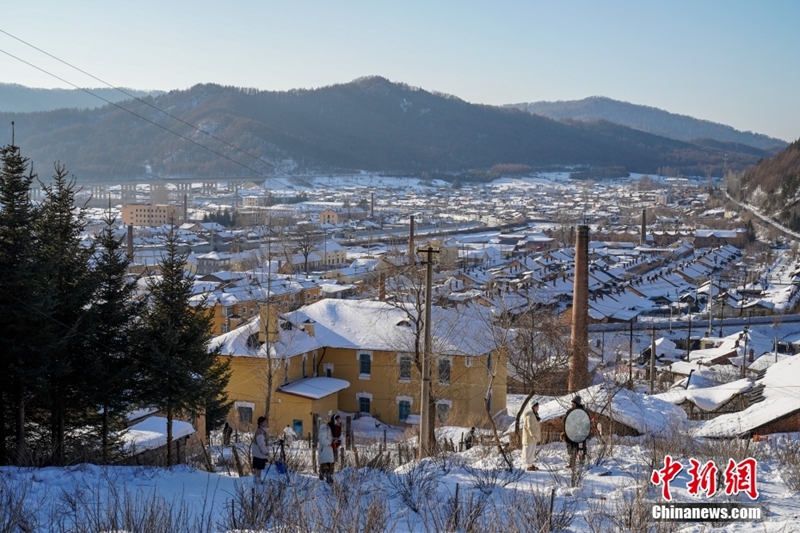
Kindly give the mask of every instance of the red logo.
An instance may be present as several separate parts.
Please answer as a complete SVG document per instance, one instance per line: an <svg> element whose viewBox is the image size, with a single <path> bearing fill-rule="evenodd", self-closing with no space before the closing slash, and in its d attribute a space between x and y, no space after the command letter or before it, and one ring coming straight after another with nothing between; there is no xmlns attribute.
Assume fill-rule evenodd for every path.
<svg viewBox="0 0 800 533"><path fill-rule="evenodd" d="M724 472L725 495L734 495L744 492L752 500L756 500L758 496L756 473L757 461L751 457L738 462L730 458ZM702 464L694 458L689 459L690 466L687 471L690 477L687 487L688 493L694 496L703 495L709 497L713 496L717 491L717 478L718 468L712 460ZM662 496L667 501L671 501L670 484L681 471L683 467L680 463L673 460L668 454L664 459L664 467L653 471L651 475L651 482L655 485L662 485Z"/></svg>
<svg viewBox="0 0 800 533"><path fill-rule="evenodd" d="M651 482L656 485L663 484L662 490L662 494L665 500L670 501L672 500L669 484L677 475L682 469L682 464L673 461L671 456L667 455L664 460L664 468L658 470L654 470L651 476Z"/></svg>
<svg viewBox="0 0 800 533"><path fill-rule="evenodd" d="M688 471L691 478L687 485L688 493L694 496L698 496L701 490L709 497L714 495L716 491L716 475L718 470L713 461L708 461L701 467L699 462L693 458L690 461L691 466Z"/></svg>

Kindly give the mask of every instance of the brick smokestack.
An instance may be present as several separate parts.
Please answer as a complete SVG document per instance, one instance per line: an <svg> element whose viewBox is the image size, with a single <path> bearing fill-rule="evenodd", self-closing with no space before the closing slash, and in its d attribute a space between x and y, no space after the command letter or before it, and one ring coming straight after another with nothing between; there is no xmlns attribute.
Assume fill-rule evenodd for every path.
<svg viewBox="0 0 800 533"><path fill-rule="evenodd" d="M414 217L412 214L410 217L409 233L408 248L408 252L409 264L415 264L415 253L414 246L415 248L414 239L414 230L415 232L414 223Z"/></svg>
<svg viewBox="0 0 800 533"><path fill-rule="evenodd" d="M575 253L575 269L573 295L571 334L568 386L568 392L573 393L589 386L590 382L588 364L589 341L588 336L588 265L589 227L581 224L577 229Z"/></svg>
<svg viewBox="0 0 800 533"><path fill-rule="evenodd" d="M183 219L184 223L188 222L188 195L184 193L183 202Z"/></svg>
<svg viewBox="0 0 800 533"><path fill-rule="evenodd" d="M646 208L642 208L641 223L641 240L640 245L642 245L646 244L647 239L646 238Z"/></svg>

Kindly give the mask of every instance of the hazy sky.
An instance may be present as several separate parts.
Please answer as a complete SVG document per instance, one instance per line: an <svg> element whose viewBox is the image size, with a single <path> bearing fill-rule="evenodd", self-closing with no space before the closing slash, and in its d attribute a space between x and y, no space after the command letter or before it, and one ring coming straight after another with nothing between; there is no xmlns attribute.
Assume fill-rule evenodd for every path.
<svg viewBox="0 0 800 533"><path fill-rule="evenodd" d="M597 95L655 107L793 141L800 136L800 0L538 1L473 2L469 1L300 1L242 0L227 2L169 0L151 1L27 0L3 2L0 12L0 29L28 42L115 85L143 89L177 89L207 82L272 90L320 87L371 75L451 94L474 103L499 104L545 100L571 100ZM35 87L71 87L6 55L11 53L82 87L101 86L0 32L0 81Z"/></svg>

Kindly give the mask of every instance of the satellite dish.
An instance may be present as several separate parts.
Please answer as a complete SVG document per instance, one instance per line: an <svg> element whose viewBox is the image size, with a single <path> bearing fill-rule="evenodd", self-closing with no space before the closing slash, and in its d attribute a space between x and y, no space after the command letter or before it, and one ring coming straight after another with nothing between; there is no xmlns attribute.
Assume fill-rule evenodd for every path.
<svg viewBox="0 0 800 533"><path fill-rule="evenodd" d="M564 425L564 430L567 437L570 441L577 443L583 442L590 436L591 422L588 413L582 409L578 408L572 410L566 417Z"/></svg>

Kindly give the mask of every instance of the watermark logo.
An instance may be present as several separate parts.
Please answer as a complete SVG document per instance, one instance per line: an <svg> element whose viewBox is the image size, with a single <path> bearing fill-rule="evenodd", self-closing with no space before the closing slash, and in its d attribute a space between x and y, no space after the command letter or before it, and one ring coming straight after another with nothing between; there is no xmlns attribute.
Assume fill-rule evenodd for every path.
<svg viewBox="0 0 800 533"><path fill-rule="evenodd" d="M757 461L751 457L738 462L730 458L723 474L724 484L724 493L729 496L745 493L752 501L758 499L757 476ZM717 479L718 467L712 460L702 464L694 458L689 459L690 467L686 470L691 480L686 484L689 495L711 497L717 492ZM656 486L661 485L663 498L667 501L672 501L672 495L670 491L670 484L683 469L683 465L668 455L664 459L664 467L653 471L651 475L651 482Z"/></svg>

